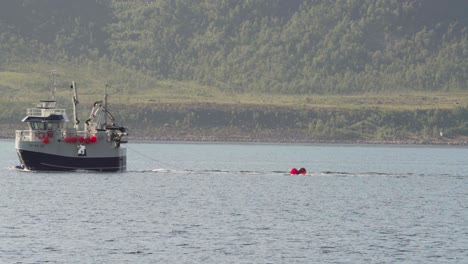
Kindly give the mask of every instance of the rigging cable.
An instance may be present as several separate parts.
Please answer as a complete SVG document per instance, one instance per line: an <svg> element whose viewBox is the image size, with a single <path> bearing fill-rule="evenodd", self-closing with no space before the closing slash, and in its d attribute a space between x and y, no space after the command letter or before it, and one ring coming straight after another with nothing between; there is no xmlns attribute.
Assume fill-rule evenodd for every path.
<svg viewBox="0 0 468 264"><path fill-rule="evenodd" d="M165 165L173 169L177 169L174 166L168 163L163 162L159 160L153 158L145 154L134 149L127 145L126 147L130 149L138 154L139 154L155 162L159 163L163 165Z"/></svg>

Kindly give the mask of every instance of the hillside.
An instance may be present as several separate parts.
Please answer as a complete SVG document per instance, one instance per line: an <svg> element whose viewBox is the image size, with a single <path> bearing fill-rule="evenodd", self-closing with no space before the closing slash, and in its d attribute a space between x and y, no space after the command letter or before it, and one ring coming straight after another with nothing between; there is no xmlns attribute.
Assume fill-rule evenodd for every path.
<svg viewBox="0 0 468 264"><path fill-rule="evenodd" d="M264 138L300 138L305 141L322 140L367 140L438 139L441 129L452 138L468 137L468 18L465 14L468 5L467 1L407 0L400 1L370 0L326 1L289 0L226 1L100 0L68 1L58 0L6 0L0 2L0 91L5 95L1 101L1 129L10 133L22 110L36 99L47 95L50 69L60 71L60 87L67 87L70 80L76 80L84 93L83 104L92 103L88 94L98 91L107 83L119 94L122 118L131 125L147 124L139 136L144 137L162 133L181 134L178 139L207 138L220 134L219 139L242 133L238 138L254 138L264 132ZM68 101L63 91L58 98Z"/></svg>
<svg viewBox="0 0 468 264"><path fill-rule="evenodd" d="M39 1L17 0L5 0L0 3L0 67L4 68L13 62L51 62L60 64L69 62L85 64L89 61L102 61L125 66L158 78L191 81L235 92L300 93L351 93L373 91L416 90L425 91L466 91L468 66L468 17L463 10L468 10L468 2L461 0L444 1L432 0L407 0L401 1L371 0L323 1L291 1L269 0L247 1L187 1L183 0L163 1L117 1L96 0L72 1L48 0Z"/></svg>

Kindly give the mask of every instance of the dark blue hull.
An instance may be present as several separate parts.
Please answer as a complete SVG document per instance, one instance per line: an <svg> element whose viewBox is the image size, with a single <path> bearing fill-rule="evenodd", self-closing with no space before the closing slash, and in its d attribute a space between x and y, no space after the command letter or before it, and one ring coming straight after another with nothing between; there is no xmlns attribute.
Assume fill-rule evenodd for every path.
<svg viewBox="0 0 468 264"><path fill-rule="evenodd" d="M121 172L126 170L126 156L106 157L70 157L23 150L16 150L24 168L35 171L62 171L87 170L109 172Z"/></svg>

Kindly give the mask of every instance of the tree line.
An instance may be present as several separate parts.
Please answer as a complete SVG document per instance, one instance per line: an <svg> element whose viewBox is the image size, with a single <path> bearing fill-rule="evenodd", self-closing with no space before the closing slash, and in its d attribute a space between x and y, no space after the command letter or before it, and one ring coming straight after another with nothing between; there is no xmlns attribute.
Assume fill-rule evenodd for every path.
<svg viewBox="0 0 468 264"><path fill-rule="evenodd" d="M442 91L466 91L468 87L468 17L464 12L468 7L468 2L461 0L444 1L432 0L348 0L344 1L268 0L216 0L187 1L183 0L93 0L73 1L51 0L36 1L26 0L7 0L0 2L0 69L14 63L56 62L67 64L78 63L82 65L99 62L118 65L158 79L188 80L234 92L281 93L286 94L383 92L399 90Z"/></svg>

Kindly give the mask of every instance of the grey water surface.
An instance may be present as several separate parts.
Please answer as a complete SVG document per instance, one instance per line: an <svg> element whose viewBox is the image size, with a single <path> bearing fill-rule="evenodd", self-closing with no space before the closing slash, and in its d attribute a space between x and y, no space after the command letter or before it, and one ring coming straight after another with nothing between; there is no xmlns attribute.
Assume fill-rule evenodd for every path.
<svg viewBox="0 0 468 264"><path fill-rule="evenodd" d="M62 173L26 172L13 169L18 162L12 141L0 141L0 263L468 263L468 148L461 147L353 145L179 144L147 143L143 144L128 144L128 171L124 173L100 173L84 172ZM304 167L309 172L304 176L292 176L287 173L293 167Z"/></svg>

